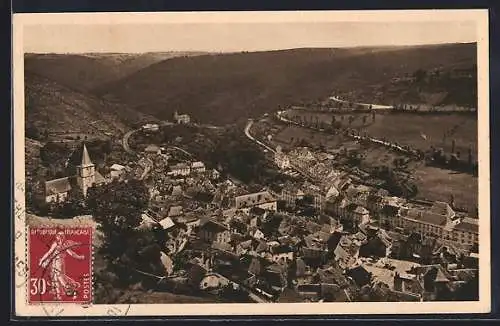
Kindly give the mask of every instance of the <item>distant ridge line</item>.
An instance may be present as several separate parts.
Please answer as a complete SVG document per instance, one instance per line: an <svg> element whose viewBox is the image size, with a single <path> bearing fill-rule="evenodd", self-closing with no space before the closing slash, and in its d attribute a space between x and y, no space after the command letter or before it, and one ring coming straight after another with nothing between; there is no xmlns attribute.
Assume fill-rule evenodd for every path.
<svg viewBox="0 0 500 326"><path fill-rule="evenodd" d="M455 45L470 45L477 44L477 42L450 42L448 43L439 43L417 44L387 45L370 45L348 46L324 47L297 47L277 49L247 50L232 50L222 51L218 50L210 51L182 50L149 51L141 52L26 52L25 55L130 55L153 54L179 54L183 53L188 54L211 55L222 54L247 53L277 52L281 51L304 50L337 50L360 49L395 49L400 48L404 49L411 48L448 46Z"/></svg>

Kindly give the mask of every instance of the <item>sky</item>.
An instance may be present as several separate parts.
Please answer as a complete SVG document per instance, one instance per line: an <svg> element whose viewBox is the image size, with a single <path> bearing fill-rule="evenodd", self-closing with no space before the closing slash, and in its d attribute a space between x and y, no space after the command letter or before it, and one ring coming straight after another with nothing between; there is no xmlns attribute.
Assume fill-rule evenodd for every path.
<svg viewBox="0 0 500 326"><path fill-rule="evenodd" d="M394 45L412 45L473 42L477 41L476 25L475 21L448 21L394 22L363 22L357 21L335 22L247 22L237 23L233 22L185 23L118 24L114 23L74 24L32 24L24 26L23 31L24 51L31 53L77 53L100 52L127 53L180 51L219 52L261 51L308 47L321 48Z"/></svg>

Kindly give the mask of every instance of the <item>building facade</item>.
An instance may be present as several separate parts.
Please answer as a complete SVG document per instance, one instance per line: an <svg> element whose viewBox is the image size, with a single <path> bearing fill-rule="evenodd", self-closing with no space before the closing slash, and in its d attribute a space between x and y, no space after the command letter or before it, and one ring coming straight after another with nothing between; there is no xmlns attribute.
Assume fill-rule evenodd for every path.
<svg viewBox="0 0 500 326"><path fill-rule="evenodd" d="M80 162L76 167L76 175L72 176L55 179L45 182L45 199L46 203L59 203L67 201L70 191L76 186L82 193L85 198L87 195L88 189L96 185L100 185L105 183L105 178L96 170L95 166L91 160L86 147L84 143L82 150L82 153Z"/></svg>

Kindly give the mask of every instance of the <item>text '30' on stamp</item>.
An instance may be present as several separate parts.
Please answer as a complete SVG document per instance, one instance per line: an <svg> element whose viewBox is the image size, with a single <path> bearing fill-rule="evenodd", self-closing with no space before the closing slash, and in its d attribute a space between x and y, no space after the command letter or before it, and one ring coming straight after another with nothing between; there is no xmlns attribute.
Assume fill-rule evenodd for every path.
<svg viewBox="0 0 500 326"><path fill-rule="evenodd" d="M29 277L28 296L29 304L46 303L71 303L90 304L92 300L92 227L69 228L51 227L29 227L28 234Z"/></svg>

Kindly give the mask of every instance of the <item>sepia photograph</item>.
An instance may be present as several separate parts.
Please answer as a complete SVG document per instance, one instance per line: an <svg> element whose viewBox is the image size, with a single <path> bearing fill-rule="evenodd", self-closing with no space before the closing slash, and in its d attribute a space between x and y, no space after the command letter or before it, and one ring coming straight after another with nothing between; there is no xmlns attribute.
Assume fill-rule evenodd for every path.
<svg viewBox="0 0 500 326"><path fill-rule="evenodd" d="M152 315L396 313L489 312L490 306L488 36L487 10L471 10L316 12L253 12L117 14L20 14L14 16L15 230L21 230L15 244L16 261L23 261L16 278L16 305L19 315L86 316Z"/></svg>

